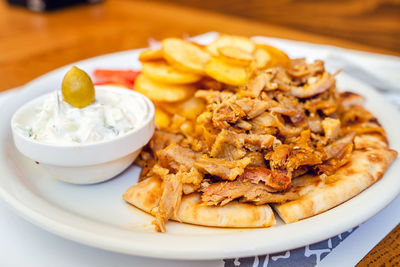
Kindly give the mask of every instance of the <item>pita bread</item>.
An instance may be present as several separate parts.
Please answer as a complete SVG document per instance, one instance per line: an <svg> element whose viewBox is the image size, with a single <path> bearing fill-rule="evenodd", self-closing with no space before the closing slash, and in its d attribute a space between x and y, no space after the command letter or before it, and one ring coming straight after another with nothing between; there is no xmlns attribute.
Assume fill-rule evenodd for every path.
<svg viewBox="0 0 400 267"><path fill-rule="evenodd" d="M361 96L353 93L345 92L340 94L340 102L347 119L343 119L344 125L338 124L327 123L326 130L322 124L325 140L329 140L329 131L339 133L343 130L342 143L330 143L328 151L332 151L331 155L341 152L344 159L337 156L337 160L344 160L338 164L343 164L350 157L349 161L344 166L336 165L337 169L333 175L314 175L309 173L292 179L289 191L267 193L273 197L282 197L282 202L291 199L298 199L278 204L273 204L273 207L285 223L292 223L321 213L335 207L357 195L380 179L397 155L396 151L389 149L385 132L375 117L360 105L365 99ZM260 200L262 192L255 191L254 198L246 198L246 194L238 194L228 200L239 199L222 206L208 206L201 201L200 193L198 192L183 196L180 202L182 187L182 180L179 180L178 186L179 190L171 189L171 201L165 210L162 209L169 192L165 189L169 187L165 176L162 181L157 175L142 181L128 189L123 196L124 200L142 210L156 217L155 224L158 230L164 232L165 230L164 222L169 219L181 222L205 226L228 227L268 227L275 224L274 213L269 205L256 205ZM179 161L171 161L175 164L185 164L185 152L176 152L180 157ZM206 142L209 149L214 147L212 142L216 141L208 131ZM282 167L289 162L283 159L286 153L283 149L282 155L277 157L277 162L282 162ZM167 138L160 138L162 144L159 148L164 148ZM269 125L269 121L259 121L262 126ZM223 138L221 143L230 145L230 142ZM222 112L226 123L230 117ZM261 165L265 164L264 160L265 156L261 154ZM235 145L236 149L244 144ZM246 201L253 202L253 204L243 203ZM352 154L346 154L353 149ZM232 190L237 188L235 183ZM335 160L328 164L335 164ZM153 147L153 151L159 151ZM228 147L229 153L233 153ZM297 169L302 173L302 169ZM173 213L171 218L171 208Z"/></svg>
<svg viewBox="0 0 400 267"><path fill-rule="evenodd" d="M358 136L355 140L355 145L356 149L352 155L349 163L337 170L334 181L317 186L315 186L299 199L281 204L274 205L274 208L285 223L290 223L313 216L332 208L344 202L357 195L381 178L391 163L397 156L397 152L388 148L386 140L383 136L375 134Z"/></svg>
<svg viewBox="0 0 400 267"><path fill-rule="evenodd" d="M172 219L176 221L193 224L207 226L243 228L246 227L252 228L257 227L269 227L275 225L275 220L273 212L269 205L262 205L258 206L242 203L235 201L221 207L212 207L201 204L200 193L191 193L193 194L183 196L179 209L176 214ZM152 214L152 209L157 206L161 196L162 180L156 177L151 177L131 187L124 193L123 198L127 202L148 213Z"/></svg>

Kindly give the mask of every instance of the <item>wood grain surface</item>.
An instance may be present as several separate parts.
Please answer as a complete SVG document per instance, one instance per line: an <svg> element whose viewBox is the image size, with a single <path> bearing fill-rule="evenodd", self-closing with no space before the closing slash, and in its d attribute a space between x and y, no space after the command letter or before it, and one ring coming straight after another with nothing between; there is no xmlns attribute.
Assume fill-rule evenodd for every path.
<svg viewBox="0 0 400 267"><path fill-rule="evenodd" d="M250 36L260 35L292 39L381 53L400 55L399 24L395 20L399 1L356 0L336 2L325 0L315 5L306 0L298 1L236 1L230 0L231 6L223 6L233 14L243 16L238 17L165 3L128 0L110 0L101 4L77 6L44 14L33 13L21 8L8 6L4 1L0 1L0 91L23 85L27 82L58 67L83 59L107 53L147 46L149 38L159 39L174 36L196 35L212 30L226 33ZM391 267L390 260L397 260L400 253L398 226L389 236L370 253L365 259L369 264L379 257L379 262ZM338 14L335 20L324 16L325 9ZM322 33L323 29L331 30L333 26L337 27L334 34ZM285 11L282 3L292 4L292 11ZM308 15L295 16L302 9L307 9ZM381 15L368 16L371 8ZM353 20L343 21L339 18L353 16ZM367 28L374 29L374 36L367 32ZM263 3L268 6L269 10L259 7ZM310 17L319 21L311 25ZM240 3L236 11L232 5ZM314 10L318 16L310 12L309 8ZM267 14L269 19L259 19ZM256 22L247 18L258 18ZM366 19L357 18L361 14ZM366 7L362 6L361 2L366 3ZM345 2L346 9L342 10ZM279 24L274 26L271 22ZM360 27L354 27L358 23ZM385 255L380 254L384 251Z"/></svg>
<svg viewBox="0 0 400 267"><path fill-rule="evenodd" d="M0 76L2 81L0 85L0 91L25 84L28 81L53 69L78 60L98 55L122 50L147 46L148 37L159 39L170 36L194 35L213 30L223 32L250 36L255 35L261 35L285 38L333 45L362 50L400 55L399 53L373 46L357 43L347 40L322 36L282 27L241 18L186 8L164 3L135 1L131 0L114 0L107 1L102 4L78 6L43 14L34 13L17 7L9 7L4 1L0 1Z"/></svg>
<svg viewBox="0 0 400 267"><path fill-rule="evenodd" d="M377 266L400 266L400 224L394 229L378 244L357 264L357 267L372 266L370 267Z"/></svg>
<svg viewBox="0 0 400 267"><path fill-rule="evenodd" d="M276 0L272 1L258 0L247 1L239 0L226 0L222 1L208 0L160 0L163 1L178 3L184 5L237 16L248 18L267 23L285 26L292 28L327 36L350 40L362 44L366 44L386 49L392 51L400 52L400 0Z"/></svg>

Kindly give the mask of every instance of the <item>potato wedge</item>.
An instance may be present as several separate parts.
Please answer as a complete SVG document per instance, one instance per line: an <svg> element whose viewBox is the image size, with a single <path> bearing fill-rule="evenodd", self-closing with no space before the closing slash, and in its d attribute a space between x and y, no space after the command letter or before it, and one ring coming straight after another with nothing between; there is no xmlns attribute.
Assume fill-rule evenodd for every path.
<svg viewBox="0 0 400 267"><path fill-rule="evenodd" d="M217 58L212 58L207 64L205 68L206 74L218 81L228 84L233 85L243 85L247 83L249 74L246 68L230 65L221 60Z"/></svg>
<svg viewBox="0 0 400 267"><path fill-rule="evenodd" d="M267 45L263 44L257 44L257 47L264 50L265 51L270 55L270 60L269 67L272 67L280 65L283 66L287 66L287 65L289 62L289 57L281 50L272 46Z"/></svg>
<svg viewBox="0 0 400 267"><path fill-rule="evenodd" d="M139 57L139 61L144 62L150 61L161 60L163 59L163 54L161 49L149 49L140 53Z"/></svg>
<svg viewBox="0 0 400 267"><path fill-rule="evenodd" d="M171 121L171 119L168 113L167 113L163 110L158 107L156 107L155 110L155 123L158 127L162 128L166 128L170 125Z"/></svg>
<svg viewBox="0 0 400 267"><path fill-rule="evenodd" d="M158 102L175 102L184 100L192 96L195 90L194 86L188 85L176 85L160 83L152 80L144 74L140 74L137 78L134 85L134 90L146 96L152 100Z"/></svg>
<svg viewBox="0 0 400 267"><path fill-rule="evenodd" d="M201 114L205 109L205 104L204 100L196 97L192 97L184 101L173 103L159 103L160 106L165 110L171 114L177 114L191 120L195 120L199 114Z"/></svg>
<svg viewBox="0 0 400 267"><path fill-rule="evenodd" d="M268 52L263 49L261 49L257 47L253 53L255 61L255 67L258 69L263 69L268 67L270 63L271 59L271 58Z"/></svg>
<svg viewBox="0 0 400 267"><path fill-rule="evenodd" d="M155 61L151 62L142 62L142 72L151 79L159 82L177 84L187 84L196 82L200 80L202 76L198 74L185 72L180 71L172 67L164 61Z"/></svg>
<svg viewBox="0 0 400 267"><path fill-rule="evenodd" d="M255 48L255 44L251 39L244 37L240 36L228 35L221 35L213 42L207 46L206 45L206 50L212 55L217 56L219 53L219 48L228 46L230 47L234 47L239 48L246 52L251 54L254 52Z"/></svg>
<svg viewBox="0 0 400 267"><path fill-rule="evenodd" d="M174 67L182 71L196 73L200 74L204 74L204 70L205 64L210 60L210 55L200 47L187 41L181 39L175 38L167 38L162 41L162 49L163 55L168 62Z"/></svg>
<svg viewBox="0 0 400 267"><path fill-rule="evenodd" d="M198 88L201 89L218 90L222 90L223 86L224 85L220 82L210 77L206 76L198 83Z"/></svg>
<svg viewBox="0 0 400 267"><path fill-rule="evenodd" d="M218 49L219 53L218 57L226 63L238 66L247 66L251 64L254 59L253 55L245 51L240 48L231 46L227 46L225 47L221 47Z"/></svg>

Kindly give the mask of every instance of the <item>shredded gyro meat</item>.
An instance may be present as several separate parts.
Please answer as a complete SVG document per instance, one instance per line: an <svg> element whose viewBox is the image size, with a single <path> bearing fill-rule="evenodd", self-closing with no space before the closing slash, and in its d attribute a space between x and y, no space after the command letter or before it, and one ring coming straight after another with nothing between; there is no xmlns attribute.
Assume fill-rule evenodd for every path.
<svg viewBox="0 0 400 267"><path fill-rule="evenodd" d="M246 98L241 98L236 101L236 103L243 111L244 112L247 119L251 119L261 114L269 108L270 108L277 105L278 104L274 101L268 101L256 99Z"/></svg>
<svg viewBox="0 0 400 267"><path fill-rule="evenodd" d="M156 218L155 223L158 231L165 231L165 222L177 212L183 195L199 193L204 204L211 206L222 206L234 200L260 205L267 203L281 203L301 197L311 187L331 180L318 177L332 177L336 170L348 162L355 146L353 142L356 135L368 133L382 135L385 141L385 133L372 114L359 105L362 98L352 93L338 93L334 76L325 71L323 61L316 61L309 64L303 59L296 59L283 66L276 66L254 72L246 85L236 87L222 84L210 79L198 82L207 90L197 90L195 97L202 98L207 103L202 112L194 120L177 115L172 116L170 130L157 130L149 144L143 151L137 161L143 168L141 179L155 175L162 179L162 193L158 206L151 211Z"/></svg>
<svg viewBox="0 0 400 267"><path fill-rule="evenodd" d="M341 124L339 119L335 119L328 117L327 116L321 123L325 136L325 137L327 141L334 140L337 138L340 132L340 126Z"/></svg>
<svg viewBox="0 0 400 267"><path fill-rule="evenodd" d="M183 186L182 182L179 176L181 174L169 174L163 177L162 189L162 193L161 198L157 207L152 210L152 214L156 217L154 222L157 231L162 232L166 232L165 226L165 222L169 220L171 216L175 215L179 208L181 202Z"/></svg>
<svg viewBox="0 0 400 267"><path fill-rule="evenodd" d="M291 179L288 177L286 172L279 170L271 170L265 167L261 167L249 166L245 170L241 178L245 181L249 181L252 183L257 184L261 182L277 191L285 190L289 187Z"/></svg>
<svg viewBox="0 0 400 267"><path fill-rule="evenodd" d="M271 135L267 134L250 134L236 133L232 131L224 129L218 134L212 147L210 152L210 156L232 160L236 160L242 158L246 153L246 149L250 151L259 151L271 148L277 141L275 137Z"/></svg>
<svg viewBox="0 0 400 267"><path fill-rule="evenodd" d="M306 98L314 96L323 92L327 90L334 85L335 81L333 77L333 76L326 72L319 78L314 79L310 79L315 77L310 78L307 84L301 87L292 87L291 90L291 94L297 97L302 98Z"/></svg>
<svg viewBox="0 0 400 267"><path fill-rule="evenodd" d="M160 150L163 149L169 145L174 143L178 143L182 141L184 137L183 135L168 132L159 130L156 130L149 144L152 151L155 153Z"/></svg>
<svg viewBox="0 0 400 267"><path fill-rule="evenodd" d="M200 157L200 154L193 151L191 149L182 147L176 144L172 144L164 149L160 150L156 153L159 160L160 165L171 170L176 171L180 170L185 171L190 170L193 166L196 159Z"/></svg>
<svg viewBox="0 0 400 267"><path fill-rule="evenodd" d="M221 129L229 127L230 123L235 123L242 118L246 116L246 114L242 109L236 102L234 98L230 98L225 101L218 103L213 104L212 120L214 127Z"/></svg>
<svg viewBox="0 0 400 267"><path fill-rule="evenodd" d="M262 183L253 184L249 181L237 180L236 181L226 182L220 182L214 183L208 186L203 192L201 198L204 203L209 206L224 205L236 199L241 198L246 202L252 202L258 205L269 203L279 203L298 198L298 194L275 193L276 191Z"/></svg>
<svg viewBox="0 0 400 267"><path fill-rule="evenodd" d="M231 161L223 159L215 158L210 158L204 155L195 163L195 167L201 171L218 177L225 180L233 180L237 177L243 173L246 166L250 164L251 161L250 158L245 158L238 160Z"/></svg>

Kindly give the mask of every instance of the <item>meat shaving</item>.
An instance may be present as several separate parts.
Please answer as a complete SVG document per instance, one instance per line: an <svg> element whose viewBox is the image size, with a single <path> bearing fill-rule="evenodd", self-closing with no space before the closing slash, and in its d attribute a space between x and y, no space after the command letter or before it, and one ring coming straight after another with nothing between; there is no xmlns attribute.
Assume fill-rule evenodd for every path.
<svg viewBox="0 0 400 267"><path fill-rule="evenodd" d="M307 180L322 183L330 180L322 177L332 177L336 170L348 162L354 148L354 140L357 135L367 133L385 135L384 131L371 114L361 106L362 98L354 93L337 93L334 75L325 71L323 61L318 60L309 64L303 59L293 59L286 67L278 66L256 72L246 86L235 87L224 85L212 80L203 81L204 90L198 90L194 96L204 99L207 105L195 121L174 115L170 130L157 130L149 144L143 150L137 161L142 168L141 180L156 174L162 179L162 195L158 205L152 212L155 217L155 224L158 231L165 232L165 223L178 211L182 195L200 193L203 204L211 206L222 206L234 200L261 205L267 203L281 203L299 198L303 193L297 182L297 177L318 177Z"/></svg>

